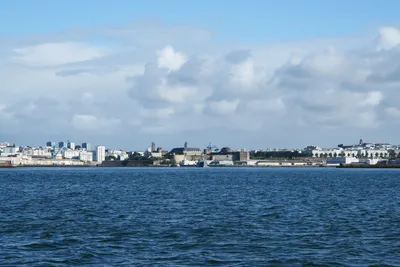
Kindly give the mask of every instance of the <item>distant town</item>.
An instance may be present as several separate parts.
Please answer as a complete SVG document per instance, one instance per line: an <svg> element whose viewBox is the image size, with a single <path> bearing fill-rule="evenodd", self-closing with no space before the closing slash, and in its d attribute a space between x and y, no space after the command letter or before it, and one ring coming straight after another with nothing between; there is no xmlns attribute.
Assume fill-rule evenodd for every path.
<svg viewBox="0 0 400 267"><path fill-rule="evenodd" d="M284 149L234 150L227 147L220 148L210 143L206 148L190 147L186 141L182 146L166 150L157 146L153 141L147 149L140 151L130 151L110 149L102 145L92 146L87 141L80 144L70 141L54 142L50 141L39 147L21 146L4 142L0 142L0 167L52 166L93 166L116 167L162 166L177 167L211 167L234 166L263 166L267 167L280 166L350 166L366 165L370 166L377 165L400 165L400 146L393 145L388 143L371 143L365 142L361 139L358 143L347 145L341 144L333 148L322 148L313 144L301 149Z"/></svg>

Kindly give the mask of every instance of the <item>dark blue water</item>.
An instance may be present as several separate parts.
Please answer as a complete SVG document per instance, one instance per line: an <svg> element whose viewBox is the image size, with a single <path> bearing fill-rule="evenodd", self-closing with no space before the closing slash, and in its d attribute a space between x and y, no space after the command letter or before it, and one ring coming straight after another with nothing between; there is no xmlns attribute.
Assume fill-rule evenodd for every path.
<svg viewBox="0 0 400 267"><path fill-rule="evenodd" d="M356 170L316 168L312 169L245 168L171 168L161 169L144 168L32 169L0 169L0 266L110 265L115 266L292 266L400 266L400 170Z"/></svg>

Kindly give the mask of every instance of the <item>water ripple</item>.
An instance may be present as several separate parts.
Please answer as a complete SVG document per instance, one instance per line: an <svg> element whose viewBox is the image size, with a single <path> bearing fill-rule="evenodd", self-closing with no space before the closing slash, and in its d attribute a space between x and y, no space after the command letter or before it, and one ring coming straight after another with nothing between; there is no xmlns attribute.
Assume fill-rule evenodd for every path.
<svg viewBox="0 0 400 267"><path fill-rule="evenodd" d="M215 169L135 168L91 168L85 169L29 168L12 170L0 169L0 265L11 266L69 266L73 265L126 266L364 266L400 266L400 174L398 170L342 170L321 168L317 169L257 169L219 168Z"/></svg>

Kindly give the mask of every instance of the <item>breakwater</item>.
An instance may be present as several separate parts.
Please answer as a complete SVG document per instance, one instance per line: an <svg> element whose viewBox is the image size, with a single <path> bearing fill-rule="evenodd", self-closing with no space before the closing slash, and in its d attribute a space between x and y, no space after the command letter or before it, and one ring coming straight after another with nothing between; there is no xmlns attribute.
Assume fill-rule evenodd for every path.
<svg viewBox="0 0 400 267"><path fill-rule="evenodd" d="M378 164L374 165L362 164L348 164L346 165L341 165L336 167L339 168L400 168L400 164Z"/></svg>

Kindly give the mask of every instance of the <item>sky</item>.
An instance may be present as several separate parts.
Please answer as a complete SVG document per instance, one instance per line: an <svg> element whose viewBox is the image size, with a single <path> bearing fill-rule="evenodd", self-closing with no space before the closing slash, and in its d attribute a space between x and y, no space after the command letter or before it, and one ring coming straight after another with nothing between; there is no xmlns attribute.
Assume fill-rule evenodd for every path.
<svg viewBox="0 0 400 267"><path fill-rule="evenodd" d="M0 3L0 140L23 145L42 145L47 141L71 140L124 149L146 149L152 141L166 148L181 147L186 140L191 146L204 147L210 142L220 147L255 149L277 147L291 147L300 148L311 144L329 147L342 143L357 143L360 137L369 142L388 142L400 144L397 133L400 129L399 85L400 81L400 22L398 16L400 1L325 0L281 1L258 0L236 1L189 1L75 0L63 1L39 0L33 1L7 0Z"/></svg>

